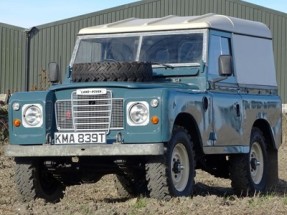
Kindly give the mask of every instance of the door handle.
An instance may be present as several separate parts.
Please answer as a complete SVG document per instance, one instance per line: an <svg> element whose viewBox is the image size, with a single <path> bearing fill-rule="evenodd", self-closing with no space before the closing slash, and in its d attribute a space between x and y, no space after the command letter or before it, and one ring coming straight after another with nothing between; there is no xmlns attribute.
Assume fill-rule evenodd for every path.
<svg viewBox="0 0 287 215"><path fill-rule="evenodd" d="M240 109L240 105L237 103L235 103L234 106L234 108L236 112L236 116L239 117L241 116Z"/></svg>

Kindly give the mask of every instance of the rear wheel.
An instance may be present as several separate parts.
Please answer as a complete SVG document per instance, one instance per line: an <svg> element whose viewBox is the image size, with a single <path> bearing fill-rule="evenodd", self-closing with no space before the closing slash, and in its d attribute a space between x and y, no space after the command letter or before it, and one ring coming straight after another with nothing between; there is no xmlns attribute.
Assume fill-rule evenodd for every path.
<svg viewBox="0 0 287 215"><path fill-rule="evenodd" d="M265 139L261 131L257 128L253 128L251 133L250 148L250 152L247 154L233 155L230 159L231 168L230 169L230 177L232 182L231 184L237 195L252 195L256 193L265 192L267 187L267 175L268 171L266 143Z"/></svg>
<svg viewBox="0 0 287 215"><path fill-rule="evenodd" d="M135 193L133 189L133 185L132 185L130 180L129 179L125 177L120 175L116 175L114 180L115 186L116 189L119 197L124 198L131 198L135 196Z"/></svg>
<svg viewBox="0 0 287 215"><path fill-rule="evenodd" d="M137 196L147 196L148 192L147 190L147 186L145 178L138 179L136 180L123 175L116 175L115 184L119 197L124 198L131 198Z"/></svg>
<svg viewBox="0 0 287 215"><path fill-rule="evenodd" d="M15 175L17 188L24 202L28 202L37 198L41 198L49 202L55 202L59 201L61 197L63 197L64 186L60 182L54 178L52 174L47 171L45 167L41 162L37 162L36 160L32 161L25 159L19 158L15 158L16 166L16 171Z"/></svg>
<svg viewBox="0 0 287 215"><path fill-rule="evenodd" d="M115 176L115 180L114 180L118 195L122 198L129 198L137 196L147 196L148 194L147 186L147 182L145 178L145 173L144 168L141 167L141 165L137 165L138 168L131 168L123 166L121 166L121 173L120 173Z"/></svg>
<svg viewBox="0 0 287 215"><path fill-rule="evenodd" d="M187 131L183 127L176 126L173 131L173 135L170 142L168 143L167 148L166 158L152 160L146 164L146 176L148 183L148 188L150 192L150 196L154 198L167 200L174 196L188 196L192 195L194 182L195 173L194 156L193 147L191 139Z"/></svg>

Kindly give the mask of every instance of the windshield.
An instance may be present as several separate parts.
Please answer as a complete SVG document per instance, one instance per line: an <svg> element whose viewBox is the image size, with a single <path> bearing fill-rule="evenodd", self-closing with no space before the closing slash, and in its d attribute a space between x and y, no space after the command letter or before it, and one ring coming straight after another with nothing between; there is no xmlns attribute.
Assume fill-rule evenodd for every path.
<svg viewBox="0 0 287 215"><path fill-rule="evenodd" d="M186 34L182 35L165 35L149 36L143 37L143 39L139 61L145 61L163 63L168 63L172 64L177 63L199 63L202 57L203 39L202 34Z"/></svg>
<svg viewBox="0 0 287 215"><path fill-rule="evenodd" d="M98 37L93 38L89 37L80 39L76 53L75 58L73 63L89 63L105 61L123 61L130 62L135 61L150 62L166 64L187 64L198 63L202 60L203 46L203 33L190 33L176 34L171 34L134 36L126 36L128 35L104 38Z"/></svg>
<svg viewBox="0 0 287 215"><path fill-rule="evenodd" d="M82 39L80 42L75 61L74 63L90 63L103 61L107 60L124 61L135 61L139 42L139 37L120 37L116 38L104 38L86 39Z"/></svg>

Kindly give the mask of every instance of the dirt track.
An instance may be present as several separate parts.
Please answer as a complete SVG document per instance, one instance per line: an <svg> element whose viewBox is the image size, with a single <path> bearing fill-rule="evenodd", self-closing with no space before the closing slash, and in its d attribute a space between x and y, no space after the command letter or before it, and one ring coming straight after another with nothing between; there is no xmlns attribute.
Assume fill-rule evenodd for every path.
<svg viewBox="0 0 287 215"><path fill-rule="evenodd" d="M14 174L14 162L10 159L3 156L3 144L0 144L0 214L6 215L11 214L39 214L43 215L48 214L73 214L78 215L91 214L112 214L116 215L121 214L171 214L253 214L287 214L287 145L285 144L280 148L279 155L279 176L280 180L274 193L268 195L262 196L239 198L233 194L229 180L215 178L206 173L201 171L197 171L195 194L192 198L174 198L168 202L145 198L119 199L113 185L113 175L104 176L97 184L88 184L69 187L66 189L64 198L58 203L54 204L46 203L42 200L38 200L28 203L23 203L19 201L13 180Z"/></svg>

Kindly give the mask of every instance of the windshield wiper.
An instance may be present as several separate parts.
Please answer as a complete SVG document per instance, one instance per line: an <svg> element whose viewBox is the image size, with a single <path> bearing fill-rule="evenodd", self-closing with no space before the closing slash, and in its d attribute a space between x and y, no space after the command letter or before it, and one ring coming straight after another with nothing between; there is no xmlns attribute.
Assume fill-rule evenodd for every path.
<svg viewBox="0 0 287 215"><path fill-rule="evenodd" d="M166 70L167 68L170 69L174 69L174 67L168 64L161 63L157 62L151 62L152 65L156 65L163 66Z"/></svg>

